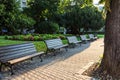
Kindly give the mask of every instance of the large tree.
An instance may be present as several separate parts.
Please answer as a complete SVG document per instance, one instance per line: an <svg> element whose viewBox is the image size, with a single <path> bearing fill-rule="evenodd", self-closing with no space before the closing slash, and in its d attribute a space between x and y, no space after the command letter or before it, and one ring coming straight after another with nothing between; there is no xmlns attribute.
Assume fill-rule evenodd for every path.
<svg viewBox="0 0 120 80"><path fill-rule="evenodd" d="M24 11L26 13L28 13L26 14L30 16L36 21L36 25L35 23L34 28L36 33L42 33L37 29L39 28L40 29L41 22L43 25L44 21L48 20L46 21L52 21L52 17L56 16L58 8L58 7L60 0L29 0L30 2L28 4L29 8L28 6Z"/></svg>
<svg viewBox="0 0 120 80"><path fill-rule="evenodd" d="M119 16L120 12L120 0L106 0L106 9L108 10L106 19L105 28L105 33L104 48L104 53L100 68L101 68L101 71L106 73L113 77L113 80L115 80L116 77L117 80L120 79L120 14Z"/></svg>
<svg viewBox="0 0 120 80"><path fill-rule="evenodd" d="M21 13L20 7L19 6L19 2L15 0L0 0L0 33L2 33L2 30L5 29L6 29L9 34L15 34L19 33L18 29L22 30L21 31L20 33L22 33L23 29L26 28L32 27L35 22L33 19Z"/></svg>
<svg viewBox="0 0 120 80"><path fill-rule="evenodd" d="M82 32L89 31L89 30L96 31L100 29L104 26L104 20L102 16L101 12L99 12L97 8L94 6L93 5L85 6L81 8L81 7L76 5L74 6L73 6L72 10L70 12L66 12L65 16L66 22L65 21L66 25L66 27L69 31L70 29L69 33L74 34L80 34L80 30L82 30Z"/></svg>

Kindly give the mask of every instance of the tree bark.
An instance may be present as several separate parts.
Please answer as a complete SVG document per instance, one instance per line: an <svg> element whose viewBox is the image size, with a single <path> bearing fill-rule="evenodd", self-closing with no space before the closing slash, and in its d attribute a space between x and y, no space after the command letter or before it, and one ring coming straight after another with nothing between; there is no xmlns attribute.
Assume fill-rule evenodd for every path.
<svg viewBox="0 0 120 80"><path fill-rule="evenodd" d="M104 44L105 42L104 48L105 46L104 51L104 53L103 58L101 63L101 67L103 71L105 71L110 75L113 77L119 78L120 80L119 76L120 78L120 0L111 0L110 4L111 12L108 12L107 15L105 27L105 37Z"/></svg>

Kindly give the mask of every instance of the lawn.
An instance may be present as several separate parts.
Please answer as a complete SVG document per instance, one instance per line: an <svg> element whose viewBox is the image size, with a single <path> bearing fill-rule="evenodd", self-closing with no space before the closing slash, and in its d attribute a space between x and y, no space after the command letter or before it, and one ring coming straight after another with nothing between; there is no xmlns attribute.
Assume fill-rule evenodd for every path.
<svg viewBox="0 0 120 80"><path fill-rule="evenodd" d="M105 35L101 34L96 35L100 38L104 38L104 36Z"/></svg>
<svg viewBox="0 0 120 80"><path fill-rule="evenodd" d="M4 39L4 36L0 36L0 46L4 46L9 45L18 44L25 43L25 41L19 41L7 40Z"/></svg>

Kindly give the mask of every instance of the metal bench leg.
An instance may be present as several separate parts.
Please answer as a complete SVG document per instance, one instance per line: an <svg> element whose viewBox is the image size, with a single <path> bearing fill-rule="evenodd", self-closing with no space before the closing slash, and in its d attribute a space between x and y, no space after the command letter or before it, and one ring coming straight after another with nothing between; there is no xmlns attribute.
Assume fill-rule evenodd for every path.
<svg viewBox="0 0 120 80"><path fill-rule="evenodd" d="M2 64L1 62L0 69L0 73L2 70L3 62Z"/></svg>
<svg viewBox="0 0 120 80"><path fill-rule="evenodd" d="M85 40L85 45L87 42L87 40Z"/></svg>
<svg viewBox="0 0 120 80"><path fill-rule="evenodd" d="M12 75L14 74L13 69L13 65L10 65L11 76Z"/></svg>
<svg viewBox="0 0 120 80"><path fill-rule="evenodd" d="M53 52L53 56L56 56L55 51L57 50L53 49L52 52Z"/></svg>
<svg viewBox="0 0 120 80"><path fill-rule="evenodd" d="M68 51L68 47L65 47L65 50Z"/></svg>
<svg viewBox="0 0 120 80"><path fill-rule="evenodd" d="M53 56L56 56L55 51L54 52Z"/></svg>
<svg viewBox="0 0 120 80"><path fill-rule="evenodd" d="M33 58L31 58L31 61L33 61Z"/></svg>
<svg viewBox="0 0 120 80"><path fill-rule="evenodd" d="M48 53L48 48L45 53L46 56Z"/></svg>
<svg viewBox="0 0 120 80"><path fill-rule="evenodd" d="M79 43L80 45L81 47L81 43Z"/></svg>
<svg viewBox="0 0 120 80"><path fill-rule="evenodd" d="M74 44L72 44L72 48L75 48Z"/></svg>
<svg viewBox="0 0 120 80"><path fill-rule="evenodd" d="M40 55L39 58L41 59L40 62L43 62L42 55Z"/></svg>

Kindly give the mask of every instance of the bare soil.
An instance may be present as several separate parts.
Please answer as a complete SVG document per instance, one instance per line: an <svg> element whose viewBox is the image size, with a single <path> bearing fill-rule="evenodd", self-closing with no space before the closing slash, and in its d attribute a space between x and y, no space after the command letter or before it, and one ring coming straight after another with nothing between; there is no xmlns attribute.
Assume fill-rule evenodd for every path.
<svg viewBox="0 0 120 80"><path fill-rule="evenodd" d="M105 71L102 73L100 73L99 66L101 64L97 63L94 63L93 65L89 67L86 71L81 74L84 75L88 76L93 77L99 80L120 80L120 78L116 78L118 79L114 78L114 79L110 76L108 75L106 71Z"/></svg>

